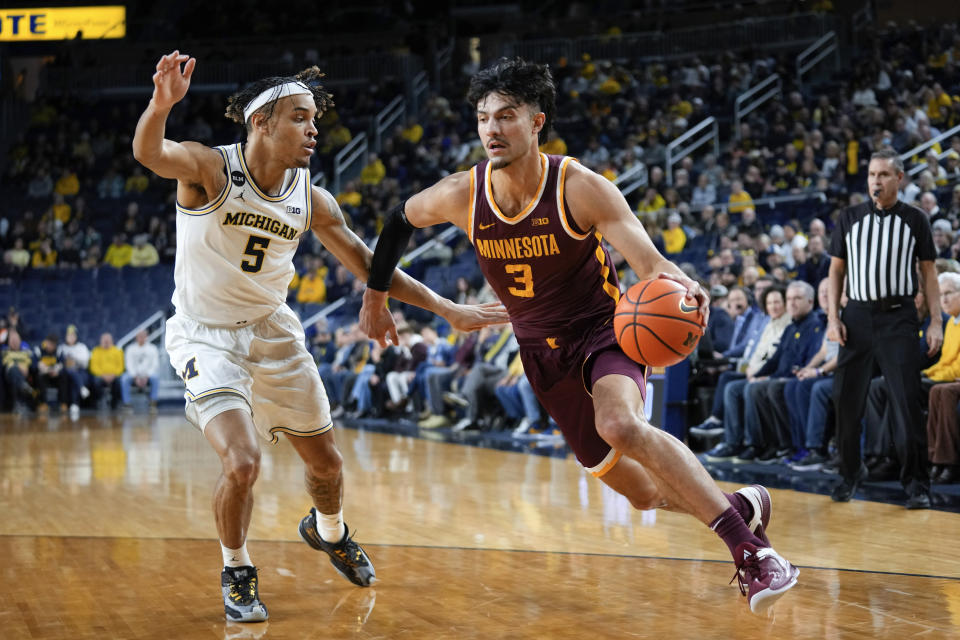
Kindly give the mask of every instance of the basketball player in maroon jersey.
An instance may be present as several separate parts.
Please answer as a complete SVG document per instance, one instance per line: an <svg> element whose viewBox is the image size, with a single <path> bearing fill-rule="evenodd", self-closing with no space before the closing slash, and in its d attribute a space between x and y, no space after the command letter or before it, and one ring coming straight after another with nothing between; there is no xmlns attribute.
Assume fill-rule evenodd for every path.
<svg viewBox="0 0 960 640"><path fill-rule="evenodd" d="M718 533L733 554L740 586L754 612L764 610L796 583L799 571L772 549L764 533L770 517L770 499L766 488L755 486L724 495L685 444L647 422L644 413L645 368L627 357L615 341L611 320L620 294L616 272L601 238L605 237L624 257L640 278L670 278L687 287L686 303L700 307L705 325L709 301L703 290L657 251L618 189L612 183L568 157L540 154L537 141L545 139L554 113L555 89L548 67L517 60L500 62L472 77L468 99L476 108L478 132L489 158L467 171L452 174L391 210L376 246L359 321L369 336L385 344L387 334L397 343L396 329L384 314L374 313L386 303L392 275L414 229L449 221L464 230L472 241L481 270L508 311L517 336L525 372L539 400L555 421L581 464L640 509L664 508L691 514Z"/></svg>

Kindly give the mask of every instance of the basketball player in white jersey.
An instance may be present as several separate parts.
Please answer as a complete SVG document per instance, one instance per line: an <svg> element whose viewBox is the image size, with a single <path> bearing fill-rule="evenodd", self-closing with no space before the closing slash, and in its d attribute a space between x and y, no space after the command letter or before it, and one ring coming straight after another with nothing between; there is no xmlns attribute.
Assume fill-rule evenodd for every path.
<svg viewBox="0 0 960 640"><path fill-rule="evenodd" d="M330 193L311 185L308 166L315 149L316 122L333 102L317 81L323 76L314 66L293 77L263 79L231 97L226 116L246 126L247 142L213 148L194 142L174 142L163 137L168 112L185 96L197 61L176 51L162 57L155 68L153 98L137 124L132 150L137 160L161 177L177 180L177 245L174 302L176 314L167 321L166 345L171 361L186 384L186 417L201 430L221 459L222 472L215 489L213 507L224 560L221 585L227 619L240 622L267 620L267 609L259 599L257 573L245 546L261 456L257 435L275 443L283 432L305 463L305 483L314 506L300 524L299 533L311 547L328 553L335 568L355 585L368 586L375 580L375 569L342 520L342 459L334 440L329 405L315 365L304 344L304 331L296 315L283 303L294 271L292 260L301 237L311 229L331 253L359 278L367 279L372 253L345 224L338 205ZM454 327L466 331L506 321L506 312L498 305L463 306L441 298L415 280L402 276L394 284L393 297L436 312ZM374 313L390 316L386 306Z"/></svg>

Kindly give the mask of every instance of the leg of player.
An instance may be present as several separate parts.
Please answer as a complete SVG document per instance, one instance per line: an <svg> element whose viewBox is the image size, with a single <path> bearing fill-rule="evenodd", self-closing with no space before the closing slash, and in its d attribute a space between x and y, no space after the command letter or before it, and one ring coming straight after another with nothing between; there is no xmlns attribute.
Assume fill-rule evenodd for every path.
<svg viewBox="0 0 960 640"><path fill-rule="evenodd" d="M657 508L677 513L692 514L690 503L674 491L660 479L648 473L638 461L624 455L607 473L600 477L600 480L628 499L637 510L645 510ZM723 493L729 504L735 508L749 528L764 544L770 545L765 533L770 520L772 504L769 494L765 488L758 484L738 489L734 494Z"/></svg>
<svg viewBox="0 0 960 640"><path fill-rule="evenodd" d="M305 463L305 486L315 506L311 508L310 513L302 519L299 529L301 537L313 548L328 553L331 563L339 573L356 585L364 587L369 586L375 581L375 570L366 553L352 538L342 516L343 481L342 472L342 457L335 443L333 431L329 430L319 435L306 437L288 435L288 439Z"/></svg>
<svg viewBox="0 0 960 640"><path fill-rule="evenodd" d="M796 583L798 571L751 531L738 510L733 506L689 449L678 440L647 422L642 409L642 397L636 383L626 375L605 375L594 382L593 389L596 427L600 436L618 451L640 463L656 484L681 497L691 514L716 532L729 547L738 570L737 577L742 591L747 597L752 611L758 612L766 608Z"/></svg>
<svg viewBox="0 0 960 640"><path fill-rule="evenodd" d="M259 599L257 570L250 560L245 543L253 506L253 488L259 473L260 463L260 448L250 414L237 408L219 414L208 422L203 433L221 459L222 472L214 491L213 507L224 560L224 567L221 577L221 585L227 619L239 622L255 622L268 619L267 609Z"/></svg>

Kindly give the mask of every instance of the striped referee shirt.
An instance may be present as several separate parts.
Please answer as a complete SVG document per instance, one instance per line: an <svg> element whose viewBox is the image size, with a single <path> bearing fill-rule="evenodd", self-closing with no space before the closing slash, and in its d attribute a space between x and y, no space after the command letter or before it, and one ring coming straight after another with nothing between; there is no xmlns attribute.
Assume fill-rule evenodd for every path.
<svg viewBox="0 0 960 640"><path fill-rule="evenodd" d="M844 209L833 233L830 250L831 255L846 262L847 294L850 299L863 302L876 301L895 296L914 296L918 291L917 261L933 261L937 257L930 224L925 214L918 209L899 201L892 208L885 210L875 208L870 201Z"/></svg>

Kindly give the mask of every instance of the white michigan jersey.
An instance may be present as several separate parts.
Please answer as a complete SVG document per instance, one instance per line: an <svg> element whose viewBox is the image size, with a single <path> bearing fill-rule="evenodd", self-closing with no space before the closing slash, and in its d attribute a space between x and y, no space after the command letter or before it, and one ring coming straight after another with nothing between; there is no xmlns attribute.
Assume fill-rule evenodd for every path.
<svg viewBox="0 0 960 640"><path fill-rule="evenodd" d="M216 199L200 209L190 209L177 204L177 244L173 301L177 311L208 325L225 327L242 326L273 313L286 299L288 286L294 274L292 259L302 234L311 228L311 183L308 169L288 169L280 195L270 197L255 184L245 163L240 143L216 148L223 155L228 178L226 186Z"/></svg>

